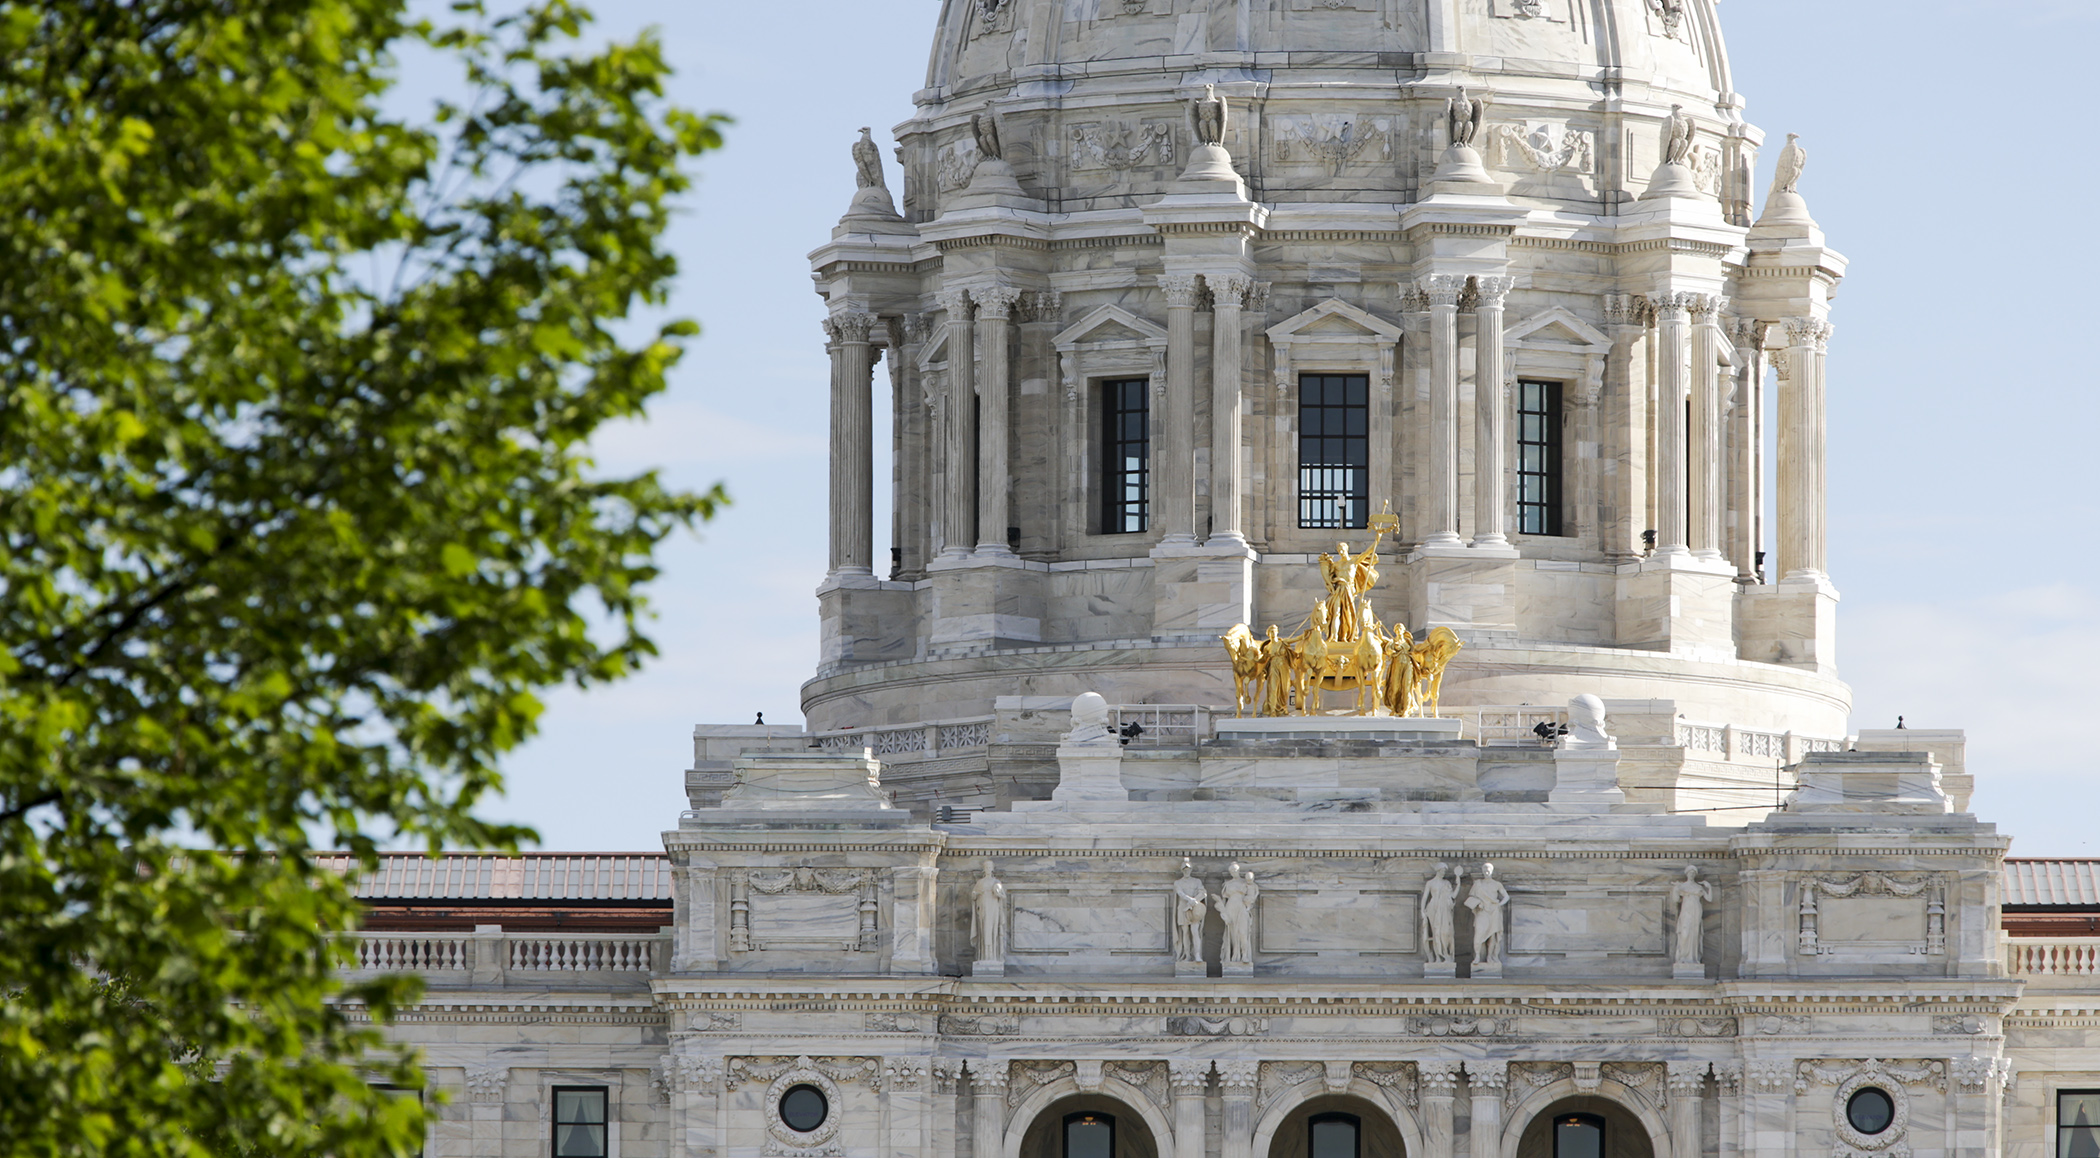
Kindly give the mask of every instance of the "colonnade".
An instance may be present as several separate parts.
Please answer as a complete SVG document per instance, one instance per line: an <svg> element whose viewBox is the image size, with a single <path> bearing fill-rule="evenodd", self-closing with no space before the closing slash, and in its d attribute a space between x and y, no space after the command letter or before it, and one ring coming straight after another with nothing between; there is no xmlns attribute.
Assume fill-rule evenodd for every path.
<svg viewBox="0 0 2100 1158"><path fill-rule="evenodd" d="M1622 363L1639 352L1621 340L1609 356L1623 364L1608 377L1618 390L1646 389L1647 405L1614 405L1613 418L1622 423L1646 414L1651 435L1621 430L1644 454L1647 498L1621 493L1620 535L1639 531L1643 505L1659 560L1732 567L1744 582L1761 573L1764 448L1771 440L1777 453L1776 564L1766 581L1825 579L1825 358L1832 327L1818 318L1742 319L1727 333L1728 299L1698 292L1664 292L1637 299L1652 347L1648 375ZM1427 549L1508 549L1509 367L1506 363L1504 309L1512 278L1437 275L1404 287L1404 305L1427 315L1428 448L1418 541ZM930 410L938 453L939 479L921 481L899 468L899 495L930 482L930 518L896 523L932 540L942 558L1009 557L1014 326L1020 289L993 285L943 291L936 300L948 318L946 375ZM1211 524L1205 541L1196 528L1196 312L1206 289L1215 315L1210 354L1210 445L1244 450L1244 310L1257 284L1243 272L1163 275L1158 281L1166 308L1165 374L1154 376L1153 522L1163 548L1197 548L1199 541L1242 552L1248 543L1247 478L1241 454L1216 449L1210 457ZM872 312L845 309L825 321L831 364L830 570L834 576L872 576L872 372L886 345L896 359L897 332ZM1460 313L1474 313L1473 509L1469 540L1460 534L1462 437ZM1771 361L1779 380L1776 431L1762 429L1766 334L1777 327L1785 345Z"/></svg>

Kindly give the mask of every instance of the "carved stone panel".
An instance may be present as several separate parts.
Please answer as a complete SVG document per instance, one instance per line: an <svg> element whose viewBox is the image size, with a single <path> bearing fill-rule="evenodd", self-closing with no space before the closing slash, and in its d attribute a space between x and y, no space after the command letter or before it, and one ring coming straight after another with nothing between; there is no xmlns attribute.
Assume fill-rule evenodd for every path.
<svg viewBox="0 0 2100 1158"><path fill-rule="evenodd" d="M1013 914L1011 954L1018 958L1085 954L1151 956L1171 953L1168 902L1161 890L1120 889L1092 891L1015 888L1012 892Z"/></svg>
<svg viewBox="0 0 2100 1158"><path fill-rule="evenodd" d="M1413 952L1416 946L1415 894L1345 890L1271 891L1265 891L1259 901L1258 948L1261 953L1278 954L1351 951L1367 954L1400 954Z"/></svg>
<svg viewBox="0 0 2100 1158"><path fill-rule="evenodd" d="M1571 893L1512 905L1511 956L1585 954L1665 955L1666 951L1661 898L1649 895L1598 891L1593 893Z"/></svg>

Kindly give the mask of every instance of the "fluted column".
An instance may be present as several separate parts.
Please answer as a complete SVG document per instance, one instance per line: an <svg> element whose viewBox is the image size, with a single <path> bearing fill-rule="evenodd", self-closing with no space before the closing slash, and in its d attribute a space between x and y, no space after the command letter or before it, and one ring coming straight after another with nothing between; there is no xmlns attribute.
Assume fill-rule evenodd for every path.
<svg viewBox="0 0 2100 1158"><path fill-rule="evenodd" d="M1243 384L1242 307L1254 284L1249 277L1208 277L1213 298L1212 419L1212 447L1210 455L1212 522L1208 543L1225 547L1244 548L1244 487L1242 445L1242 404Z"/></svg>
<svg viewBox="0 0 2100 1158"><path fill-rule="evenodd" d="M1020 297L1020 291L1007 286L993 286L975 292L978 309L977 340L982 352L979 400L978 540L975 553L990 556L1012 556L1008 537L1011 491L1010 457L1011 435L1011 348L1010 321L1013 307Z"/></svg>
<svg viewBox="0 0 2100 1158"><path fill-rule="evenodd" d="M1231 1060L1216 1062L1221 1088L1223 1116L1221 1138L1221 1158L1252 1158L1254 1119L1254 1099L1258 1082L1259 1062L1251 1060Z"/></svg>
<svg viewBox="0 0 2100 1158"><path fill-rule="evenodd" d="M1669 1126L1674 1158L1703 1158L1703 1142L1701 1135L1701 1106L1708 1061L1671 1061L1666 1064L1669 1107Z"/></svg>
<svg viewBox="0 0 2100 1158"><path fill-rule="evenodd" d="M946 346L947 370L945 409L945 459L942 483L941 523L938 534L940 555L952 559L969 555L976 532L972 519L975 479L972 470L976 440L975 417L975 359L970 297L964 289L943 290L938 299L948 318Z"/></svg>
<svg viewBox="0 0 2100 1158"><path fill-rule="evenodd" d="M1208 1059L1169 1058L1167 1064L1173 1106L1174 1158L1204 1158L1206 1150L1205 1096L1211 1065Z"/></svg>
<svg viewBox="0 0 2100 1158"><path fill-rule="evenodd" d="M869 337L877 319L872 313L849 311L833 314L827 325L832 359L830 515L830 573L835 574L872 575L872 386L873 352Z"/></svg>
<svg viewBox="0 0 2100 1158"><path fill-rule="evenodd" d="M1755 578L1758 567L1757 554L1761 544L1763 416L1761 402L1765 367L1764 342L1769 324L1743 318L1738 324L1735 339L1738 361L1736 394L1732 418L1734 433L1730 467L1732 482L1729 490L1734 521L1731 550L1739 580L1749 582Z"/></svg>
<svg viewBox="0 0 2100 1158"><path fill-rule="evenodd" d="M1450 1061L1426 1061L1418 1063L1419 1085L1419 1098L1422 1111L1423 1158L1454 1158L1454 1103L1460 1068L1459 1063Z"/></svg>
<svg viewBox="0 0 2100 1158"><path fill-rule="evenodd" d="M1686 420L1687 374L1690 364L1688 308L1697 295L1673 292L1654 298L1658 332L1657 371L1656 524L1658 557L1682 559L1690 558L1687 519L1687 439Z"/></svg>
<svg viewBox="0 0 2100 1158"><path fill-rule="evenodd" d="M1471 1158L1501 1158L1501 1147L1503 1098L1507 1080L1507 1062L1498 1060L1469 1060L1465 1064L1470 1099L1471 1121Z"/></svg>
<svg viewBox="0 0 2100 1158"><path fill-rule="evenodd" d="M1193 275L1169 274L1158 280L1167 300L1166 389L1164 403L1155 417L1154 502L1162 532L1161 546L1190 546L1195 545L1193 445L1194 315L1198 279Z"/></svg>
<svg viewBox="0 0 2100 1158"><path fill-rule="evenodd" d="M1727 393L1718 365L1721 340L1720 318L1727 299L1710 295L1690 295L1691 353L1689 383L1691 420L1689 433L1690 451L1689 479L1690 545L1696 558L1712 562L1723 560L1724 401Z"/></svg>
<svg viewBox="0 0 2100 1158"><path fill-rule="evenodd" d="M1507 277L1476 278L1475 394L1476 400L1475 490L1476 510L1472 546L1478 548L1507 548L1507 385L1505 381L1503 330L1504 299L1515 282Z"/></svg>
<svg viewBox="0 0 2100 1158"><path fill-rule="evenodd" d="M1465 544L1459 535L1458 439L1459 357L1457 310L1465 279L1453 276L1434 276L1420 287L1427 301L1430 315L1430 350L1431 374L1428 526L1423 545L1435 547L1461 547Z"/></svg>
<svg viewBox="0 0 2100 1158"><path fill-rule="evenodd" d="M1825 435L1824 358L1832 325L1811 317L1785 319L1788 342L1786 353L1787 372L1781 383L1778 498L1780 571L1785 580L1820 580L1826 577L1825 550Z"/></svg>
<svg viewBox="0 0 2100 1158"><path fill-rule="evenodd" d="M987 1059L981 1062L974 1059L969 1063L973 1106L972 1122L975 1155L997 1157L1003 1154L1003 1139L1005 1104L1009 1081L1009 1065L1005 1059Z"/></svg>

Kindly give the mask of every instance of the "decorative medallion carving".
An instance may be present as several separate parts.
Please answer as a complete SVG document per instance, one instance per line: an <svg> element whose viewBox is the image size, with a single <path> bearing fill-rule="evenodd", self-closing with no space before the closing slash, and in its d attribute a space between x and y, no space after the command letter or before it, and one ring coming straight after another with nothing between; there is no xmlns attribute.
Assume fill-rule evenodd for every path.
<svg viewBox="0 0 2100 1158"><path fill-rule="evenodd" d="M1805 1094L1814 1085L1835 1085L1832 1104L1834 1126L1841 1144L1836 1150L1833 1158L1865 1158L1876 1155L1903 1158L1912 1152L1906 1140L1910 1101L1907 1086L1924 1085L1946 1090L1947 1064L1936 1061L1905 1063L1876 1059L1853 1062L1825 1062L1805 1061L1798 1063L1794 1085L1797 1094ZM1893 1104L1893 1117L1887 1128L1875 1134L1863 1134L1849 1122L1848 1105L1854 1093L1869 1087L1885 1091Z"/></svg>
<svg viewBox="0 0 2100 1158"><path fill-rule="evenodd" d="M1737 1036L1739 1024L1735 1018L1722 1017L1718 1018L1682 1018L1675 1022L1674 1031L1678 1036L1696 1038L1721 1038Z"/></svg>
<svg viewBox="0 0 2100 1158"><path fill-rule="evenodd" d="M939 1020L939 1032L944 1035L957 1036L986 1036L1011 1035L1019 1032L1019 1018L1011 1015L971 1015L941 1014Z"/></svg>
<svg viewBox="0 0 2100 1158"><path fill-rule="evenodd" d="M1475 1018L1439 1015L1435 1016L1409 1018L1407 1022L1408 1032L1413 1035L1432 1037L1484 1037L1495 1036L1505 1031L1506 1027L1500 1020L1493 1018Z"/></svg>
<svg viewBox="0 0 2100 1158"><path fill-rule="evenodd" d="M1518 172L1590 174L1595 168L1595 132L1570 129L1565 124L1540 121L1497 124L1490 129L1491 164L1506 171Z"/></svg>
<svg viewBox="0 0 2100 1158"><path fill-rule="evenodd" d="M1184 1036L1248 1036L1267 1033L1270 1019L1257 1017L1230 1017L1214 1018L1190 1015L1167 1018L1166 1026L1169 1033Z"/></svg>
<svg viewBox="0 0 2100 1158"><path fill-rule="evenodd" d="M793 1158L821 1158L845 1153L837 1138L845 1118L843 1097L837 1083L809 1057L803 1056L782 1068L767 1089L764 1103L767 1129L763 1154ZM831 1110L814 1130L803 1132L791 1128L780 1114L781 1100L789 1089L804 1084L816 1087L823 1095ZM877 1064L869 1058L868 1065Z"/></svg>

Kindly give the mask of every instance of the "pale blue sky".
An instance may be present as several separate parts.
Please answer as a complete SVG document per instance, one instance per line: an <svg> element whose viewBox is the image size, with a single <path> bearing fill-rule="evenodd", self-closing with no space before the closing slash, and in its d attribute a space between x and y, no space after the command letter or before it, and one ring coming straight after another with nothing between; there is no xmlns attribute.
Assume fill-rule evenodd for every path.
<svg viewBox="0 0 2100 1158"><path fill-rule="evenodd" d="M1830 370L1832 573L1842 592L1839 665L1856 692L1855 726L1966 727L1978 812L2016 837L2014 855L2098 855L2100 552L2100 404L2093 388L2094 234L2070 219L2096 190L2096 155L2078 132L2100 15L2085 2L1730 0L1721 7L1739 89L1773 146L1798 131L1812 158L1802 189L1833 245L1853 261L1834 310ZM650 849L677 819L694 723L800 722L798 690L817 658L815 589L825 563L827 370L806 261L854 192L848 147L864 124L885 144L922 82L937 0L704 1L595 0L604 31L621 36L652 23L663 30L681 104L736 115L726 149L710 156L671 241L685 266L673 308L705 328L647 424L607 432L599 451L608 469L658 465L681 485L726 481L736 502L695 541L681 539L665 551L656 634L665 656L639 677L608 691L553 694L541 737L509 759L510 795L486 811L536 825L552 850Z"/></svg>

